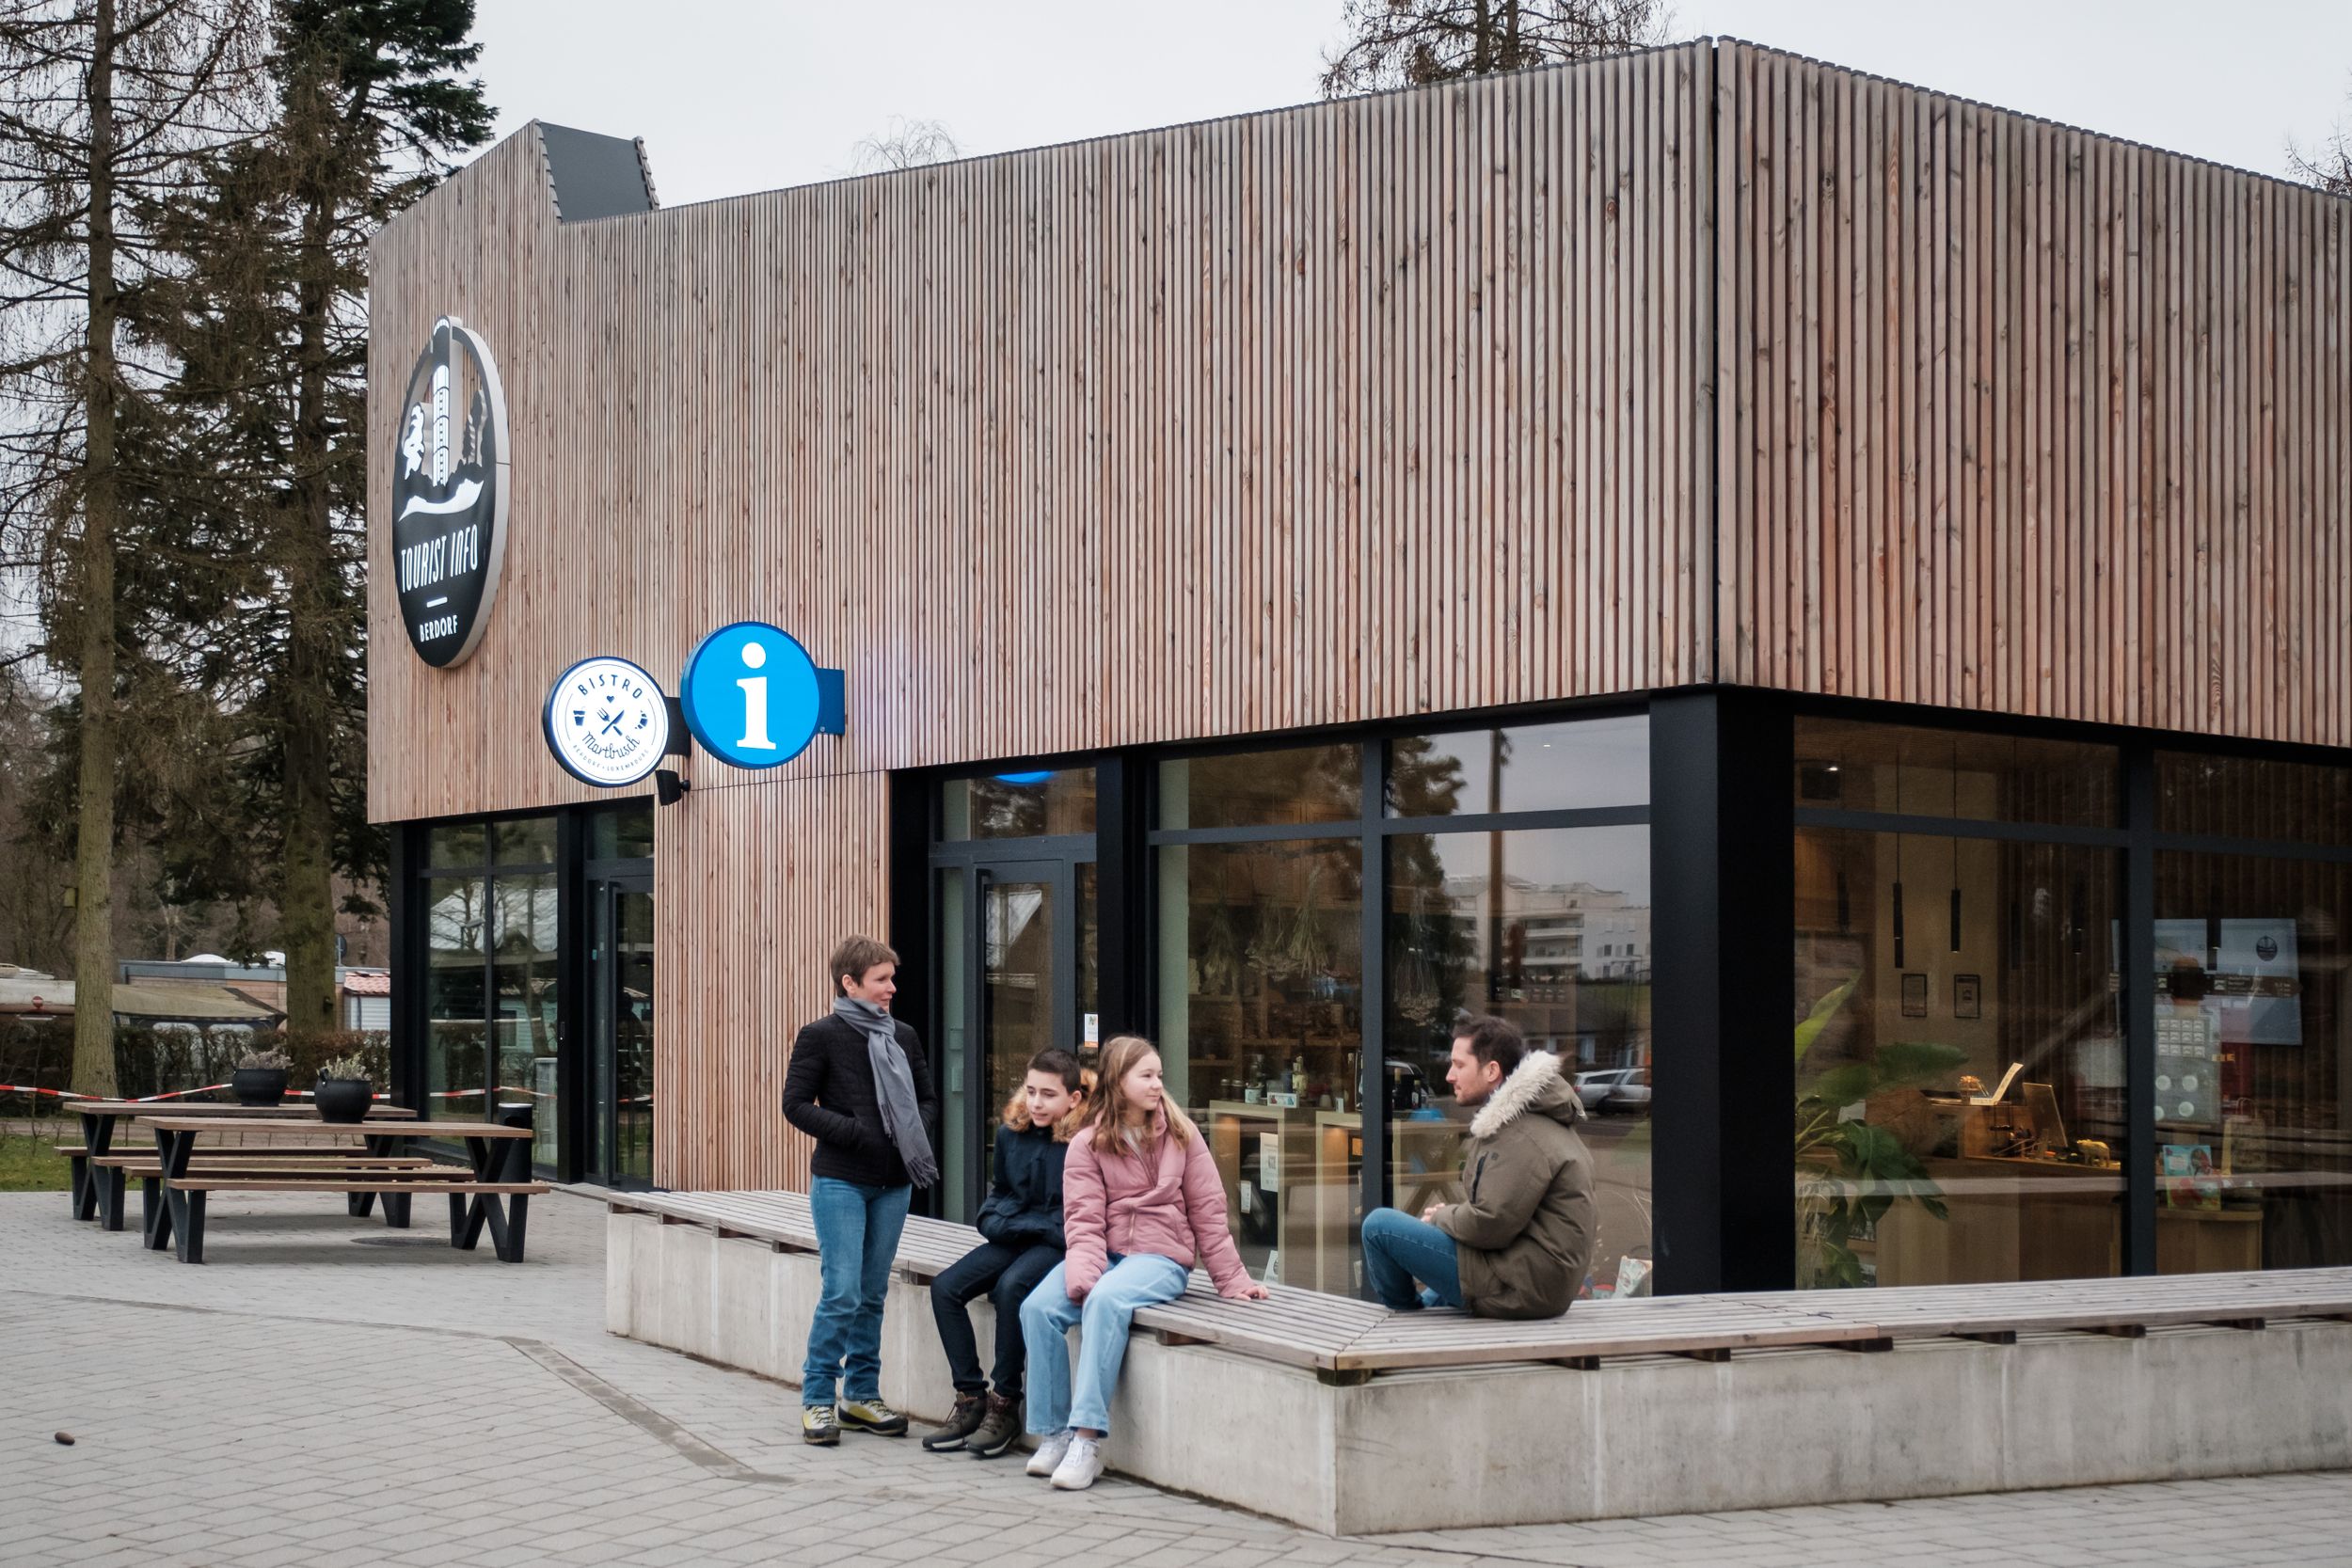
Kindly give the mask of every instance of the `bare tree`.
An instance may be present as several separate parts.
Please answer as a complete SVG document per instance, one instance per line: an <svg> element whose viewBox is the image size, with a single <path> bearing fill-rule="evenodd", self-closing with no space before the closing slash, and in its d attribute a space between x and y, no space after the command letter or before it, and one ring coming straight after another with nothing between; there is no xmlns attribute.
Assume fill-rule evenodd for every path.
<svg viewBox="0 0 2352 1568"><path fill-rule="evenodd" d="M2352 196L2352 133L2344 121L2338 121L2321 146L2310 151L2291 141L2288 148L2290 176L2340 198Z"/></svg>
<svg viewBox="0 0 2352 1568"><path fill-rule="evenodd" d="M941 121L924 119L902 119L895 116L883 131L862 139L852 147L852 173L863 175L953 161L961 155L958 144Z"/></svg>
<svg viewBox="0 0 2352 1568"><path fill-rule="evenodd" d="M113 866L121 767L120 705L137 672L123 666L119 579L151 538L162 541L154 476L138 470L135 439L169 369L137 354L135 290L159 263L149 235L126 216L135 207L160 208L193 188L193 153L244 134L250 110L258 14L252 0L0 0L0 524L41 567L42 655L73 678L76 1033L72 1083L84 1093L112 1093Z"/></svg>
<svg viewBox="0 0 2352 1568"><path fill-rule="evenodd" d="M1319 87L1327 99L1619 54L1666 41L1671 17L1666 0L1346 0L1343 15L1348 42L1327 57Z"/></svg>

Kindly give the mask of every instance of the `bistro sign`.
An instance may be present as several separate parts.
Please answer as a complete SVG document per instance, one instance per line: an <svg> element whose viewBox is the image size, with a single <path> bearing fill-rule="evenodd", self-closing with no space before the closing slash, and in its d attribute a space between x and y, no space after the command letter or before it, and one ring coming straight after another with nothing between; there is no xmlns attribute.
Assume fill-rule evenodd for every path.
<svg viewBox="0 0 2352 1568"><path fill-rule="evenodd" d="M577 662L555 679L543 712L543 732L553 758L572 776L590 785L613 789L638 783L656 769L669 747L671 733L669 703L653 677L636 663L616 657L597 656Z"/></svg>
<svg viewBox="0 0 2352 1568"><path fill-rule="evenodd" d="M454 317L442 317L414 369L406 389L393 466L392 532L399 603L404 623L419 657L434 667L451 667L468 657L481 640L499 585L503 552L509 481L507 415L496 365L483 339Z"/></svg>

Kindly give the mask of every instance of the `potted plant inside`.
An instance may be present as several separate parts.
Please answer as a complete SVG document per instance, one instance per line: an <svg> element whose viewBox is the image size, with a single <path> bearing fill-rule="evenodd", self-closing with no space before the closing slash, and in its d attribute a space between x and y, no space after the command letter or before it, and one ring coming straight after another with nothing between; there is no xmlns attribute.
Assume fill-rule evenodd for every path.
<svg viewBox="0 0 2352 1568"><path fill-rule="evenodd" d="M373 1086L366 1065L357 1054L331 1059L322 1067L314 1094L314 1103L322 1121L357 1124L364 1119L373 1102Z"/></svg>
<svg viewBox="0 0 2352 1568"><path fill-rule="evenodd" d="M240 1055L230 1079L230 1087L239 1103L251 1106L275 1106L281 1102L286 1092L291 1060L284 1052L274 1049L247 1049Z"/></svg>

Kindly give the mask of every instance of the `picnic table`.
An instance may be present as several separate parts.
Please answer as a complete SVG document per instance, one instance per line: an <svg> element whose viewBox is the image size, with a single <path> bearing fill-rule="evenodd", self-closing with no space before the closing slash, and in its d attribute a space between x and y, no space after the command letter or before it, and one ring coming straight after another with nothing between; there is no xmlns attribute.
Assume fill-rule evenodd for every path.
<svg viewBox="0 0 2352 1568"><path fill-rule="evenodd" d="M273 1119L300 1118L314 1126L356 1127L359 1124L325 1123L309 1101L276 1106L252 1106L231 1102L190 1102L167 1104L151 1101L76 1101L68 1107L80 1118L83 1134L81 1149L64 1148L72 1163L70 1198L73 1218L86 1221L98 1216L107 1231L123 1229L124 1180L119 1169L103 1177L94 1159L111 1153L118 1125L123 1118L165 1115L215 1117L222 1126ZM416 1118L415 1110L380 1102L368 1112L368 1121Z"/></svg>
<svg viewBox="0 0 2352 1568"><path fill-rule="evenodd" d="M551 1189L529 1179L531 1127L475 1121L373 1120L362 1126L289 1116L244 1121L245 1129L300 1134L363 1130L371 1155L391 1156L402 1142L420 1138L463 1143L470 1168L390 1166L337 1173L192 1168L196 1138L220 1127L215 1117L151 1114L136 1121L152 1132L157 1146L156 1202L147 1227L145 1243L151 1251L172 1245L182 1262L201 1263L206 1198L212 1191L340 1193L354 1201L353 1213L366 1212L355 1200L383 1196L386 1225L396 1229L408 1227L410 1199L420 1191L446 1193L451 1202L452 1246L471 1251L486 1227L501 1261L522 1260L529 1198Z"/></svg>

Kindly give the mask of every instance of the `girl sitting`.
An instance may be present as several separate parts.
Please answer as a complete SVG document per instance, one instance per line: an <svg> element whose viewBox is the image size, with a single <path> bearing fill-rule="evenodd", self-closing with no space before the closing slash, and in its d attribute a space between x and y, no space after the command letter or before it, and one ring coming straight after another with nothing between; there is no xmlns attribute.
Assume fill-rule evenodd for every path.
<svg viewBox="0 0 2352 1568"><path fill-rule="evenodd" d="M929 1451L965 1450L979 1458L994 1458L1012 1445L1022 1433L1025 1346L1019 1309L1025 1297L1063 1258L1063 1171L1069 1138L1076 1126L1074 1108L1084 1102L1080 1064L1069 1052L1048 1048L1029 1060L1023 1085L1005 1105L993 1145L991 1189L975 1222L985 1241L931 1282L930 1296L938 1330L953 1376L957 1398L946 1425L922 1442ZM982 1380L968 1303L986 1291L995 1312L993 1389Z"/></svg>
<svg viewBox="0 0 2352 1568"><path fill-rule="evenodd" d="M1207 1268L1221 1296L1263 1300L1268 1292L1247 1275L1229 1229L1222 1182L1200 1132L1164 1094L1161 1058L1147 1039L1122 1035L1103 1046L1097 1088L1069 1146L1064 1180L1064 1223L1069 1255L1044 1276L1021 1307L1021 1322L1039 1383L1028 1403L1027 1428L1042 1439L1026 1470L1065 1490L1090 1487L1104 1468L1100 1449L1135 1311L1183 1294L1196 1255ZM1074 1385L1066 1331L1080 1326Z"/></svg>

